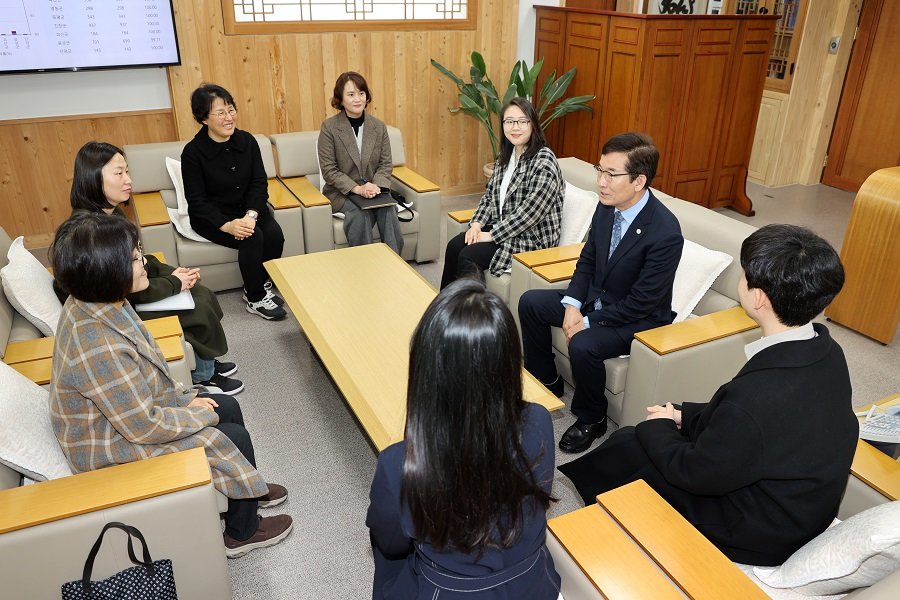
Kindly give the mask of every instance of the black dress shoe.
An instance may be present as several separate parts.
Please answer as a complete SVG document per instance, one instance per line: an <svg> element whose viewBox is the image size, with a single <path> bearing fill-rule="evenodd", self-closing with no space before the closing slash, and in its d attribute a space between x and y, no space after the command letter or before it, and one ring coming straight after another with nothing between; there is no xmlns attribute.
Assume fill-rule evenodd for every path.
<svg viewBox="0 0 900 600"><path fill-rule="evenodd" d="M587 450L595 439L604 435L607 429L607 422L605 418L602 422L591 424L584 423L578 420L566 430L559 443L559 449L566 453L579 453Z"/></svg>
<svg viewBox="0 0 900 600"><path fill-rule="evenodd" d="M560 398L564 395L564 382L562 378L558 375L556 379L553 383L549 384L544 384L547 389L557 397Z"/></svg>

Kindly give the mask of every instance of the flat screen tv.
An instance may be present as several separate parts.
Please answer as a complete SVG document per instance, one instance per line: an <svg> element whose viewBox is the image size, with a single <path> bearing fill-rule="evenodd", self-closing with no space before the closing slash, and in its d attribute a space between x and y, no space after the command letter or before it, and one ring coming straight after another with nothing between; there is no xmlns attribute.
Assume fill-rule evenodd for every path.
<svg viewBox="0 0 900 600"><path fill-rule="evenodd" d="M0 74L178 65L180 61L171 0L0 0Z"/></svg>

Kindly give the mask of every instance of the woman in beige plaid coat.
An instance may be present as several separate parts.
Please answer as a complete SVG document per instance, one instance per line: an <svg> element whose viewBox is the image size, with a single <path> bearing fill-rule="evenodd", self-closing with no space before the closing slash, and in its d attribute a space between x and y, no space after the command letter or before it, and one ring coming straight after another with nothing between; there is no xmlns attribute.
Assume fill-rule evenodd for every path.
<svg viewBox="0 0 900 600"><path fill-rule="evenodd" d="M82 472L197 447L205 448L215 487L228 498L224 538L227 556L234 557L280 542L291 532L292 522L288 515L258 518L256 508L277 505L287 499L284 487L266 483L256 469L252 443L236 399L225 395L199 395L193 390L186 390L172 379L161 351L125 297L149 286L136 226L124 218L95 213L77 213L59 227L50 254L56 280L69 295L61 313L54 349L50 396L51 422L61 447L74 471Z"/></svg>

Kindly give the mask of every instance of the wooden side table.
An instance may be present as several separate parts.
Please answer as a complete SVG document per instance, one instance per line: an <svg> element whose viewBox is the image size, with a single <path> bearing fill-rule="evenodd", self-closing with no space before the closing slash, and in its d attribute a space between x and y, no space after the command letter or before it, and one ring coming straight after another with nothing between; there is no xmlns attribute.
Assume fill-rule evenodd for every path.
<svg viewBox="0 0 900 600"><path fill-rule="evenodd" d="M845 286L825 312L825 317L887 345L893 340L900 320L900 166L877 170L865 180L855 199L841 253L846 275Z"/></svg>

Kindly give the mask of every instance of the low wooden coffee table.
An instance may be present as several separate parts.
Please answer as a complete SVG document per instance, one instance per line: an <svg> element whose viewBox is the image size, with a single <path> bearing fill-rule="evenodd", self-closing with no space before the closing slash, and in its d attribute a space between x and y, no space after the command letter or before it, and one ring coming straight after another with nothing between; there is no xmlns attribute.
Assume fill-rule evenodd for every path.
<svg viewBox="0 0 900 600"><path fill-rule="evenodd" d="M282 295L378 452L403 438L409 351L411 336L423 313L436 294L434 288L404 261L383 243L282 258L267 262L265 266ZM529 374L523 371L525 399L541 404L552 411L562 409L565 405Z"/></svg>

